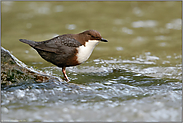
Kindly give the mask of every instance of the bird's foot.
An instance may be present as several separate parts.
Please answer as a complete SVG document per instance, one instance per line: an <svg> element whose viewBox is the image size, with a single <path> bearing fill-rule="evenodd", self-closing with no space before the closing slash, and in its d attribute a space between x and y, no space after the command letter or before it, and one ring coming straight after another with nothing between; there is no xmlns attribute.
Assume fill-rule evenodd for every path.
<svg viewBox="0 0 183 123"><path fill-rule="evenodd" d="M66 73L66 72L65 68L67 67L62 67L62 71L64 76L64 81L65 79L68 83L70 81L67 76Z"/></svg>
<svg viewBox="0 0 183 123"><path fill-rule="evenodd" d="M67 78L63 77L62 76L62 80L66 81L67 82L71 81Z"/></svg>
<svg viewBox="0 0 183 123"><path fill-rule="evenodd" d="M69 82L70 80L68 78L64 78L65 81Z"/></svg>

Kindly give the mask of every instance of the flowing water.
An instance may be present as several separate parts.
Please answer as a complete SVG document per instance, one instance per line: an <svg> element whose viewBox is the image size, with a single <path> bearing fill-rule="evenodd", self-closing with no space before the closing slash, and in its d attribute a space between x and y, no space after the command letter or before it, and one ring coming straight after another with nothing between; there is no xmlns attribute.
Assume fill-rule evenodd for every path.
<svg viewBox="0 0 183 123"><path fill-rule="evenodd" d="M94 29L100 32L103 38L108 39L108 43L99 43L94 50L90 58L84 63L78 66L68 67L66 70L71 83L77 84L80 88L73 89L68 87L62 88L59 83L49 82L51 83L34 83L27 85L25 84L1 90L1 115L2 121L17 121L21 122L32 121L122 121L160 121L164 122L171 121L181 122L182 110L182 44L181 40L182 20L181 16L182 2L175 2L171 1L167 2L18 2L2 1L2 32L1 45L12 53L17 58L29 66L54 76L63 77L61 69L45 61L29 46L18 41L21 38L38 41L49 39L57 35L68 33L78 33L90 29Z"/></svg>

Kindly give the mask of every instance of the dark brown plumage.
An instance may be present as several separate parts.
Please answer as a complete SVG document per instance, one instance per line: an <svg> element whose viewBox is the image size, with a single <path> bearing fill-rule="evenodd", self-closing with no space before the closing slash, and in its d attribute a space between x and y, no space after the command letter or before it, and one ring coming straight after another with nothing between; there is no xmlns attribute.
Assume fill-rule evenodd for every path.
<svg viewBox="0 0 183 123"><path fill-rule="evenodd" d="M81 64L81 63L78 59L78 55L79 47L83 46L85 49L86 45L85 47L86 42L91 41L102 41L107 42L107 40L103 39L100 34L100 33L94 30L88 30L78 34L67 34L61 35L46 41L38 42L33 41L24 39L18 39L22 42L28 44L32 47L39 53L42 58L51 63L59 67L62 67L62 71L66 80L69 81L69 80L66 74L65 68L71 66L75 66Z"/></svg>

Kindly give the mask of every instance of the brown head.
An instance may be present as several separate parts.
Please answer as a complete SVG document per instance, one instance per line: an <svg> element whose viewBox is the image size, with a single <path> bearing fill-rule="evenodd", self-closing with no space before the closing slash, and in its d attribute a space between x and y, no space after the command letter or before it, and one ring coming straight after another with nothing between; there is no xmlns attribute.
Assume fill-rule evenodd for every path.
<svg viewBox="0 0 183 123"><path fill-rule="evenodd" d="M81 33L77 34L78 35L77 38L78 40L79 38L78 42L79 40L81 44L85 44L85 42L87 42L89 40L95 40L96 42L96 40L105 42L109 42L107 40L102 38L99 32L95 30L89 30L85 31Z"/></svg>

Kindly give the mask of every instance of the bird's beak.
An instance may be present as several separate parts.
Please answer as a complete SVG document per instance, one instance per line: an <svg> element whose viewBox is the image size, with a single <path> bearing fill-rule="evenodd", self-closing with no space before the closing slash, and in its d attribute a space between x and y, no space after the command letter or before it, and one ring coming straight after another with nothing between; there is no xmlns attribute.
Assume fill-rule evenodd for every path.
<svg viewBox="0 0 183 123"><path fill-rule="evenodd" d="M109 42L105 39L103 38L102 37L100 41L107 42Z"/></svg>

